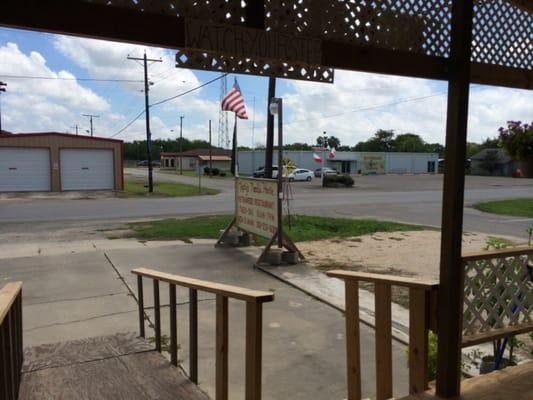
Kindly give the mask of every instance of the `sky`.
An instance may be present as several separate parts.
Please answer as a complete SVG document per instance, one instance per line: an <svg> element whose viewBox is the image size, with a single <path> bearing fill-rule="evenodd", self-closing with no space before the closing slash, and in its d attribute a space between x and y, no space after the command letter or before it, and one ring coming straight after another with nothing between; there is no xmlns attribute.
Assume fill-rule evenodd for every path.
<svg viewBox="0 0 533 400"><path fill-rule="evenodd" d="M89 120L81 114L100 115L94 121L94 136L113 137L126 141L141 140L146 137L144 114L129 125L144 109L143 66L136 61L128 60L128 56L141 57L145 50L149 58L163 60L149 65L150 104L185 92L220 76L216 73L175 68L175 51L113 42L10 29L0 29L0 80L8 84L6 92L1 95L2 128L12 132L29 132L52 131L74 133L77 124L81 135L89 129ZM398 134L409 132L418 134L428 143L444 143L447 85L443 82L411 78L336 70L334 84L318 83L277 79L277 96L284 100L284 143L304 142L313 143L322 132L338 137L343 145L354 145L369 138L379 129L392 129ZM151 132L154 139L175 139L179 134L179 120L183 116L183 135L189 139L208 139L209 119L212 123L213 144L218 144L218 136L221 83L219 79L213 83L176 99L151 108ZM471 90L468 140L476 143L497 135L497 129L509 120L531 121L533 117L533 91L473 85ZM239 144L246 146L263 145L265 141L268 78L243 75L228 75L228 87L237 78L246 103L250 120L239 120ZM233 117L228 115L231 133ZM27 77L46 77L51 79L31 79Z"/></svg>

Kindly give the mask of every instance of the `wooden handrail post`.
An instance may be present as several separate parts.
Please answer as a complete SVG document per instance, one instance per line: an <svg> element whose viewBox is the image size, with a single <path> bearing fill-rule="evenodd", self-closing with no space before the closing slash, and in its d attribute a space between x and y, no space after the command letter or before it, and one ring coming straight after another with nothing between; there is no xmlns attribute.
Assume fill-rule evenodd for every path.
<svg viewBox="0 0 533 400"><path fill-rule="evenodd" d="M216 296L216 395L215 400L228 400L228 298L218 293Z"/></svg>
<svg viewBox="0 0 533 400"><path fill-rule="evenodd" d="M391 285L384 283L375 283L375 325L376 339L375 343L376 351L376 396L377 400L384 400L392 398L393 394L392 361L392 340L391 317Z"/></svg>
<svg viewBox="0 0 533 400"><path fill-rule="evenodd" d="M262 380L261 382L262 370L262 303L258 303L246 302L246 363L245 367L246 371L245 386L245 400L261 400L261 392Z"/></svg>
<svg viewBox="0 0 533 400"><path fill-rule="evenodd" d="M173 284L169 284L169 292L170 328L170 346L171 364L177 367L178 363L178 358L177 335L177 326L176 303L176 286Z"/></svg>
<svg viewBox="0 0 533 400"><path fill-rule="evenodd" d="M145 338L145 334L144 313L144 306L143 283L143 279L141 275L137 275L138 297L139 325L140 337Z"/></svg>
<svg viewBox="0 0 533 400"><path fill-rule="evenodd" d="M155 344L157 352L161 352L161 331L160 308L160 300L159 281L155 279L153 281L154 310L154 320L155 340Z"/></svg>
<svg viewBox="0 0 533 400"><path fill-rule="evenodd" d="M190 360L189 375L192 382L198 385L198 306L197 289L189 289L189 334Z"/></svg>
<svg viewBox="0 0 533 400"><path fill-rule="evenodd" d="M428 377L428 342L429 320L429 291L417 288L410 288L409 297L409 302L410 306L409 311L409 382L410 394L421 393L427 389Z"/></svg>
<svg viewBox="0 0 533 400"><path fill-rule="evenodd" d="M358 291L359 285L357 280L345 280L345 303L346 337L347 359L347 374L348 400L361 400L361 379L360 356L360 341L359 318L359 295Z"/></svg>

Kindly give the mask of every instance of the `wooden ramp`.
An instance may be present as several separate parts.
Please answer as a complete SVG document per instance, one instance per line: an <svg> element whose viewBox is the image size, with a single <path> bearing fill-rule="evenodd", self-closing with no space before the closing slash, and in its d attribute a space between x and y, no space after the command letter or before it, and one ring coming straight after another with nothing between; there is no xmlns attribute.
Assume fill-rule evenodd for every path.
<svg viewBox="0 0 533 400"><path fill-rule="evenodd" d="M50 399L75 400L100 400L115 399L134 400L138 399L179 400L210 400L207 396L183 374L181 370L172 366L163 356L154 350L153 346L131 334L117 335L93 338L27 348L24 353L23 374L19 400L46 400Z"/></svg>
<svg viewBox="0 0 533 400"><path fill-rule="evenodd" d="M448 400L529 400L533 399L533 362L529 362L518 366L511 367L473 378L464 380L461 387L461 396ZM399 400L435 400L440 399L431 393L422 394L405 397Z"/></svg>

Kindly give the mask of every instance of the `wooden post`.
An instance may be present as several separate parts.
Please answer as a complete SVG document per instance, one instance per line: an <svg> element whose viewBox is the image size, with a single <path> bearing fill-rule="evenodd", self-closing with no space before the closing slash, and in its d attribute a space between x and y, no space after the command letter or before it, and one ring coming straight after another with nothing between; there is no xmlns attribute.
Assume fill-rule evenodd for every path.
<svg viewBox="0 0 533 400"><path fill-rule="evenodd" d="M361 400L361 378L360 355L360 341L359 318L359 312L358 281L350 280L345 280L345 304L346 336L347 358L347 374L348 400Z"/></svg>
<svg viewBox="0 0 533 400"><path fill-rule="evenodd" d="M462 316L463 298L463 273L461 262L464 192L464 183L468 114L470 67L472 32L473 0L456 1L452 2L452 19L450 65L448 91L446 138L446 152L443 199L440 277L439 298L447 301L440 301L438 307L438 319L439 333L437 371L437 395L447 398L460 395L460 377Z"/></svg>
<svg viewBox="0 0 533 400"><path fill-rule="evenodd" d="M193 383L198 384L198 308L197 289L189 289L189 338L190 356L189 377Z"/></svg>
<svg viewBox="0 0 533 400"><path fill-rule="evenodd" d="M145 336L144 314L144 306L143 285L142 276L138 275L137 277L138 293L138 299L139 325L140 337L144 338Z"/></svg>
<svg viewBox="0 0 533 400"><path fill-rule="evenodd" d="M418 288L410 288L409 292L409 386L410 394L420 393L426 390L428 379L428 340L429 320L428 316L429 306L429 292L424 289Z"/></svg>
<svg viewBox="0 0 533 400"><path fill-rule="evenodd" d="M392 355L392 341L391 318L391 285L384 283L375 283L375 325L376 341L375 345L376 349L376 396L377 400L384 400L392 398L393 394Z"/></svg>
<svg viewBox="0 0 533 400"><path fill-rule="evenodd" d="M216 296L216 393L215 400L228 400L228 298L218 293Z"/></svg>
<svg viewBox="0 0 533 400"><path fill-rule="evenodd" d="M160 310L160 303L159 282L157 279L153 279L154 309L154 320L155 340L156 350L161 353L161 333Z"/></svg>
<svg viewBox="0 0 533 400"><path fill-rule="evenodd" d="M262 357L262 303L246 302L246 355L245 400L261 400L261 385Z"/></svg>
<svg viewBox="0 0 533 400"><path fill-rule="evenodd" d="M177 337L177 326L176 303L176 287L173 283L169 283L169 294L170 326L170 346L171 364L177 367L178 363Z"/></svg>

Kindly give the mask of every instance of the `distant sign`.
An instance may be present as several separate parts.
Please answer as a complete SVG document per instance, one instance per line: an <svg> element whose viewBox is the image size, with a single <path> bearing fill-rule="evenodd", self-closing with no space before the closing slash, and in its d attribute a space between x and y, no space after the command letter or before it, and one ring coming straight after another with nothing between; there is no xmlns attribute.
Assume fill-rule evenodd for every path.
<svg viewBox="0 0 533 400"><path fill-rule="evenodd" d="M239 178L236 182L236 225L243 230L267 238L271 238L277 231L277 214L279 205L277 191L277 182L272 180L254 179Z"/></svg>
<svg viewBox="0 0 533 400"><path fill-rule="evenodd" d="M375 154L372 155L368 154L363 154L362 159L362 174L385 174L385 155Z"/></svg>
<svg viewBox="0 0 533 400"><path fill-rule="evenodd" d="M314 65L320 65L322 61L321 40L308 38L296 37L285 34L225 24L214 23L191 19L185 19L185 48L199 50L238 57L252 58L256 57L282 61L299 62Z"/></svg>

